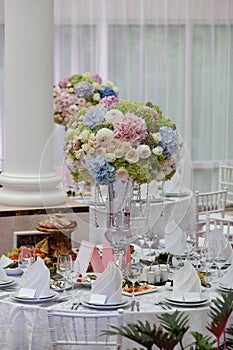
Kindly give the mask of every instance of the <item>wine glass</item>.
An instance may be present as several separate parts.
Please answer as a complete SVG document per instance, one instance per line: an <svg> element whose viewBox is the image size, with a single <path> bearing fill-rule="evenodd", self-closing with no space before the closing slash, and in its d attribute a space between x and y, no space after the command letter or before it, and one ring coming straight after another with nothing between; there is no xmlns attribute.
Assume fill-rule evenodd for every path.
<svg viewBox="0 0 233 350"><path fill-rule="evenodd" d="M190 255L195 248L196 244L196 239L195 232L193 231L189 231L191 232L187 232L186 242L187 252L187 260L190 260Z"/></svg>
<svg viewBox="0 0 233 350"><path fill-rule="evenodd" d="M145 241L149 247L149 256L151 256L151 249L154 242L156 242L157 238L157 234L155 233L151 230L150 230L145 234L144 238L145 236Z"/></svg>
<svg viewBox="0 0 233 350"><path fill-rule="evenodd" d="M69 273L71 273L72 269L72 259L71 255L67 254L62 254L58 256L57 261L57 271L65 280L69 279Z"/></svg>
<svg viewBox="0 0 233 350"><path fill-rule="evenodd" d="M226 261L226 259L224 255L224 242L222 240L218 242L216 240L215 243L215 254L216 252L215 259L215 265L217 266L218 272L218 279L220 279L222 275L221 272L221 268L225 265Z"/></svg>
<svg viewBox="0 0 233 350"><path fill-rule="evenodd" d="M32 246L22 246L19 248L18 263L19 267L26 269L32 265L35 260L35 248Z"/></svg>
<svg viewBox="0 0 233 350"><path fill-rule="evenodd" d="M132 267L128 266L126 272L126 277L132 284L132 296L134 299L135 295L135 283L139 280L141 273L142 269L140 265L138 264L132 264Z"/></svg>

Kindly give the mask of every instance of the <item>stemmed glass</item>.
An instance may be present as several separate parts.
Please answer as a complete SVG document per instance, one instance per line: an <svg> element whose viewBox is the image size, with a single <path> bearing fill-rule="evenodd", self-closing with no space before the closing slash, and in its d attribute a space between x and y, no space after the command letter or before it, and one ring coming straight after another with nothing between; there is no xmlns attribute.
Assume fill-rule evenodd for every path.
<svg viewBox="0 0 233 350"><path fill-rule="evenodd" d="M151 249L154 242L156 242L157 238L157 234L155 233L151 230L150 232L150 230L145 234L144 238L145 236L145 241L149 247L149 256L151 256Z"/></svg>
<svg viewBox="0 0 233 350"><path fill-rule="evenodd" d="M222 240L218 242L215 241L215 265L217 266L218 272L218 279L220 279L222 275L221 272L221 268L225 265L226 261L226 259L223 252L224 247L224 243Z"/></svg>
<svg viewBox="0 0 233 350"><path fill-rule="evenodd" d="M187 259L190 260L190 255L195 248L196 244L196 239L195 232L193 231L191 231L187 233L186 243L187 247Z"/></svg>
<svg viewBox="0 0 233 350"><path fill-rule="evenodd" d="M139 279L141 274L142 269L140 265L138 264L133 264L131 267L127 266L126 273L126 277L132 284L132 296L134 299L135 295L135 283L140 280Z"/></svg>
<svg viewBox="0 0 233 350"><path fill-rule="evenodd" d="M72 269L72 259L71 255L65 254L61 254L63 255L59 255L57 259L57 271L63 278L65 280L72 284L72 278L69 278L69 274L71 273Z"/></svg>
<svg viewBox="0 0 233 350"><path fill-rule="evenodd" d="M35 250L33 246L22 246L19 248L19 252L18 261L19 267L26 269L32 265L35 260Z"/></svg>

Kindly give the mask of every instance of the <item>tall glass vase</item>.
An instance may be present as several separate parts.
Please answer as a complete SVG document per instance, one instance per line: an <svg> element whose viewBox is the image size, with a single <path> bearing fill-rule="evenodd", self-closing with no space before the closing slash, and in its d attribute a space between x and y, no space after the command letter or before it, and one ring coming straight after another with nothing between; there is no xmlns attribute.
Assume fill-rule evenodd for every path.
<svg viewBox="0 0 233 350"><path fill-rule="evenodd" d="M127 246L134 240L134 236L133 232L130 227L130 215L131 205L133 194L133 189L134 185L133 180L130 178L126 180L118 180L108 185L107 217L107 230L105 233L105 237L109 242L113 250L116 265L121 269L123 264L123 259Z"/></svg>

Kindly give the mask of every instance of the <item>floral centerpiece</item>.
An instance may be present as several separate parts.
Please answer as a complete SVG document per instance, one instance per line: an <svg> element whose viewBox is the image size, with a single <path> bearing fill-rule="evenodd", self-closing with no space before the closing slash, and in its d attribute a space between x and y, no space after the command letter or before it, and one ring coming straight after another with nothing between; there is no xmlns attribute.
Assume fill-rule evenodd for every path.
<svg viewBox="0 0 233 350"><path fill-rule="evenodd" d="M143 104L126 101L116 101L106 97L96 106L89 109L85 108L79 111L76 119L72 119L68 126L67 139L65 149L66 162L75 182L84 181L88 181L102 185L107 185L115 181L115 179L126 179L129 177L138 184L149 183L153 180L160 181L165 181L171 179L175 172L178 164L180 150L181 146L176 126L171 120L165 117L159 107L155 106L150 103Z"/></svg>
<svg viewBox="0 0 233 350"><path fill-rule="evenodd" d="M82 75L72 75L71 77L63 79L54 87L53 94L53 108L54 122L66 126L70 119L76 116L79 110L85 107L89 108L90 107L96 105L103 99L107 96L111 96L113 101L117 99L118 93L118 88L110 81L103 81L99 75L94 73L87 72Z"/></svg>
<svg viewBox="0 0 233 350"><path fill-rule="evenodd" d="M165 117L159 107L150 103L144 104L125 101L118 101L106 96L99 104L89 109L85 108L79 111L76 118L71 120L68 125L65 155L67 165L75 182L88 181L97 184L96 189L99 189L100 185L107 185L108 193L106 205L107 213L107 229L104 235L113 248L116 264L121 267L126 247L135 239L136 231L132 226L132 213L139 224L139 220L146 227L149 209L146 202L146 206L143 205L140 195L141 184L153 181L165 181L171 179L176 170L179 158L180 144L176 126L171 120ZM139 203L133 199L133 190L137 182Z"/></svg>

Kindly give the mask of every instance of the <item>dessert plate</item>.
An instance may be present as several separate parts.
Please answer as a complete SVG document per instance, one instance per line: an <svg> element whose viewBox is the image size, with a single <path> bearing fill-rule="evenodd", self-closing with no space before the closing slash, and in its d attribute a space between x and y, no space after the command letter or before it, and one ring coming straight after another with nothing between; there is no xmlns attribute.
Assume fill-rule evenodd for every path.
<svg viewBox="0 0 233 350"><path fill-rule="evenodd" d="M19 275L23 274L24 271L19 267L15 267L17 268L5 268L4 270L8 276L12 276Z"/></svg>

